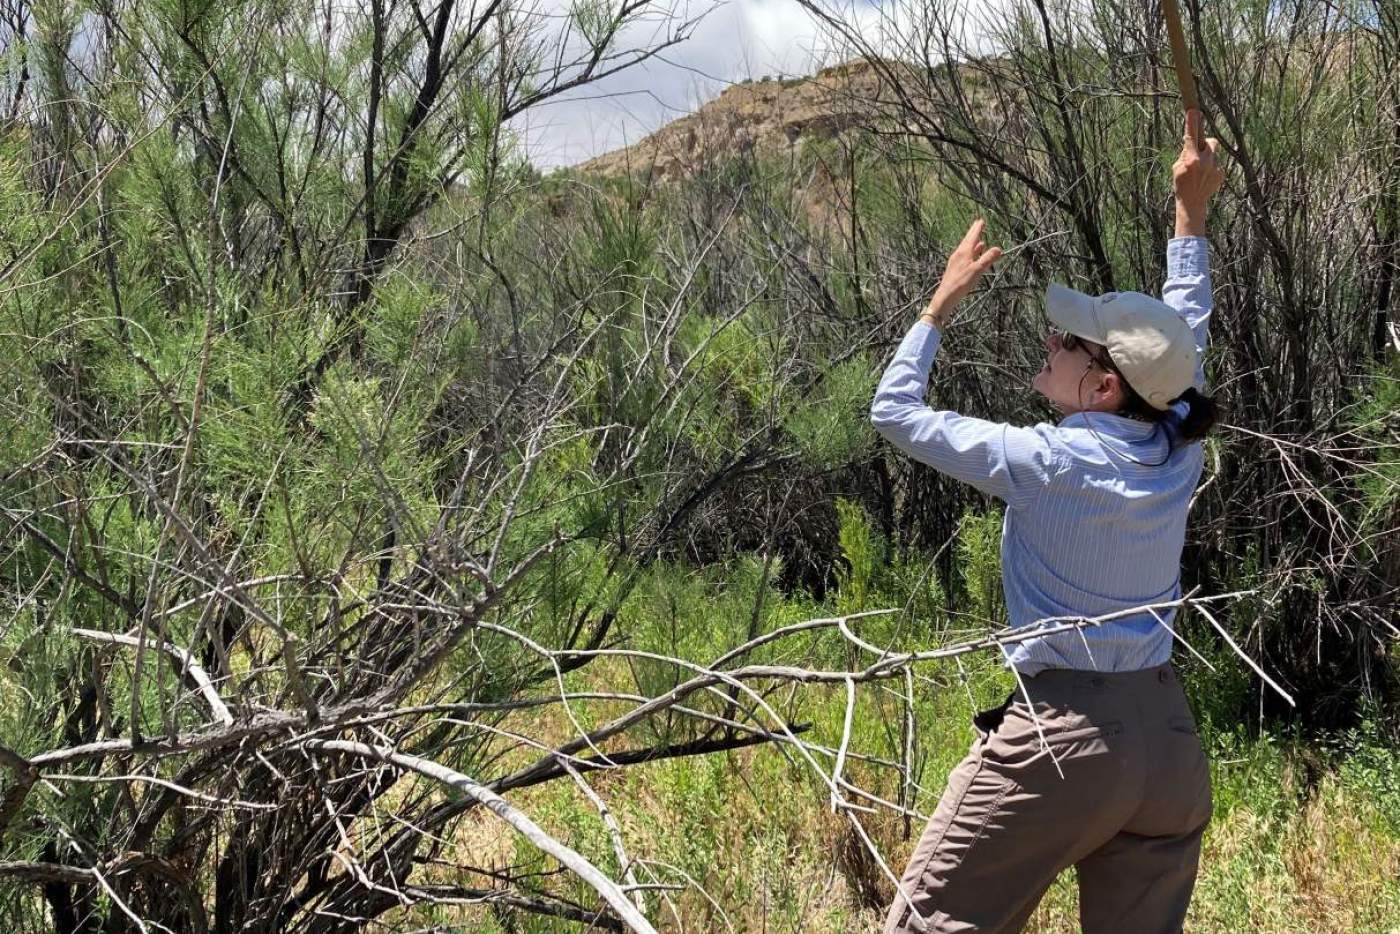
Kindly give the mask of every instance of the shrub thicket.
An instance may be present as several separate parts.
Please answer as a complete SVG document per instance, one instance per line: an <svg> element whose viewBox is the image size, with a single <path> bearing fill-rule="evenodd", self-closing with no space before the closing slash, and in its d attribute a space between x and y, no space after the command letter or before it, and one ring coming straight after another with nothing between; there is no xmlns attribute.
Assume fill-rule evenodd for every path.
<svg viewBox="0 0 1400 934"><path fill-rule="evenodd" d="M616 38L646 5L574 4L568 38L551 48L546 17L510 6L230 4L154 2L9 4L0 155L0 357L8 380L0 403L3 627L0 899L20 930L121 928L133 915L178 930L342 930L400 907L483 897L555 920L597 917L597 894L542 873L542 858L434 872L481 799L462 774L504 793L600 768L772 742L781 726L839 743L840 724L774 722L787 681L689 687L684 703L608 732L603 724L695 675L672 660L607 653L638 648L699 664L806 616L902 604L905 613L864 623L863 637L900 648L950 641L1000 624L996 511L975 495L877 445L865 417L876 373L974 212L1015 252L947 338L933 390L947 404L998 419L1041 418L1021 384L1039 362L1039 289L1054 275L1087 287L1157 286L1168 229L1167 170L1179 130L1154 24L1111 3L1026 8L989 55L930 44L879 66L893 95L869 104L870 128L806 146L784 163L737 155L668 188L560 173L542 179L512 146L507 121L553 94L634 60ZM1217 310L1209 369L1229 411L1196 505L1183 583L1206 591L1254 590L1221 617L1298 695L1310 724L1393 729L1400 513L1393 294L1400 233L1400 94L1391 6L1215 3L1196 20L1206 102L1233 167L1214 222ZM870 661L828 629L756 648L745 660L838 668ZM1222 723L1254 708L1259 687L1231 668L1203 696ZM891 707L881 750L903 796L916 769L902 713ZM523 714L580 689L545 736ZM427 760L457 773L435 784L403 778ZM1186 633L1211 658L1227 657L1208 628ZM954 36L916 18L900 35ZM908 711L934 706L923 681Z"/></svg>

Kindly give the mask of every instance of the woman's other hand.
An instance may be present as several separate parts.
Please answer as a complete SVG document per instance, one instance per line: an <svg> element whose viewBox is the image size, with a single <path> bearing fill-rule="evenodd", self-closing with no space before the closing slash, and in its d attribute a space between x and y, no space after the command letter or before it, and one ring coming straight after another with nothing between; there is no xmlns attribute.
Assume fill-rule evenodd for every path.
<svg viewBox="0 0 1400 934"><path fill-rule="evenodd" d="M972 224L962 240L949 257L943 275L933 296L920 318L941 329L950 322L957 304L973 289L980 278L1002 255L1001 247L987 246L982 237L985 221L979 217Z"/></svg>

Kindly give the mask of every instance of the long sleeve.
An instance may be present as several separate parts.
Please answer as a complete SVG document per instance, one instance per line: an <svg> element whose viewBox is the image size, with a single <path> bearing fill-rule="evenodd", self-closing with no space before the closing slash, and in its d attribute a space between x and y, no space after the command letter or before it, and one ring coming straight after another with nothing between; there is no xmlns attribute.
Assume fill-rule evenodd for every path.
<svg viewBox="0 0 1400 934"><path fill-rule="evenodd" d="M966 417L950 411L938 411L923 403L933 360L942 339L939 330L920 321L908 332L882 377L871 406L871 420L878 433L913 458L1019 508L1029 504L1051 479L1054 457L1048 441L1036 430Z"/></svg>
<svg viewBox="0 0 1400 934"><path fill-rule="evenodd" d="M1199 391L1205 388L1204 357L1208 341L1209 322L1212 310L1211 281L1209 267L1209 244L1205 237L1180 237L1169 240L1167 251L1167 277L1163 287L1163 301L1174 309L1185 319L1195 335L1197 350L1197 363L1195 385Z"/></svg>

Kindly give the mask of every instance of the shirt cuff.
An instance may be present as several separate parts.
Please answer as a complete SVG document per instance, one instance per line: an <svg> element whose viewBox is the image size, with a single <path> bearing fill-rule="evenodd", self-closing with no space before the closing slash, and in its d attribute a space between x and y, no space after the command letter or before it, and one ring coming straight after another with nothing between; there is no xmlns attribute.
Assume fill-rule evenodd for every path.
<svg viewBox="0 0 1400 934"><path fill-rule="evenodd" d="M1191 276L1209 276L1209 243L1206 237L1179 237L1169 240L1167 251L1167 278L1177 278Z"/></svg>
<svg viewBox="0 0 1400 934"><path fill-rule="evenodd" d="M936 327L920 319L915 322L902 341L898 353L899 357L914 359L925 374L929 371L933 358L941 344L941 331Z"/></svg>

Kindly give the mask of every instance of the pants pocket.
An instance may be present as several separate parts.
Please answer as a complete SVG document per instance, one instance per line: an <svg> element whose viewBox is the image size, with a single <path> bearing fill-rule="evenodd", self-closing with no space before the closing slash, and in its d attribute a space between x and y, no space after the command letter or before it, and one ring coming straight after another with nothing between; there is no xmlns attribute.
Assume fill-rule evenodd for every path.
<svg viewBox="0 0 1400 934"><path fill-rule="evenodd" d="M1050 767L1052 762L1083 758L1108 753L1108 739L1123 733L1123 722L1117 720L1092 722L1079 715L1034 718L1030 711L1018 707L1012 709L1003 722L1003 728L989 738L983 755L1003 774L1022 774L1040 767Z"/></svg>
<svg viewBox="0 0 1400 934"><path fill-rule="evenodd" d="M1191 735L1198 735L1198 730L1196 724L1192 718L1188 716L1173 716L1168 718L1168 728L1174 731Z"/></svg>

